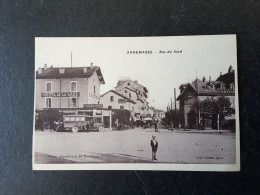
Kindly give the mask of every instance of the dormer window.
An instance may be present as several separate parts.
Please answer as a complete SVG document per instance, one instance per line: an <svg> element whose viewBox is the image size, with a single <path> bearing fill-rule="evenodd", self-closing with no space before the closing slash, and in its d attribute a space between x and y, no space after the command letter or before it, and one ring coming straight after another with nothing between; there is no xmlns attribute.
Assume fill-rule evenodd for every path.
<svg viewBox="0 0 260 195"><path fill-rule="evenodd" d="M231 83L230 85L230 89L233 90L235 89L235 87L234 83Z"/></svg>

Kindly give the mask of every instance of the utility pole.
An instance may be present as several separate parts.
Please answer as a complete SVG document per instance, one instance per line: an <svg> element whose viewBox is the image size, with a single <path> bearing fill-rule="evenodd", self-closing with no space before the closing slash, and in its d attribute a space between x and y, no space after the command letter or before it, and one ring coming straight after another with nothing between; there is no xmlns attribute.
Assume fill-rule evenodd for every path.
<svg viewBox="0 0 260 195"><path fill-rule="evenodd" d="M171 111L172 109L172 97L171 99Z"/></svg>
<svg viewBox="0 0 260 195"><path fill-rule="evenodd" d="M72 50L71 52L71 69L72 67Z"/></svg>
<svg viewBox="0 0 260 195"><path fill-rule="evenodd" d="M175 110L175 122L174 127L178 126L177 125L177 121L176 112L176 88L174 88L174 96Z"/></svg>
<svg viewBox="0 0 260 195"><path fill-rule="evenodd" d="M198 102L198 121L199 127L201 122L200 119L200 107L199 94L198 81L197 74L197 70L196 73L196 85L198 96L197 98Z"/></svg>

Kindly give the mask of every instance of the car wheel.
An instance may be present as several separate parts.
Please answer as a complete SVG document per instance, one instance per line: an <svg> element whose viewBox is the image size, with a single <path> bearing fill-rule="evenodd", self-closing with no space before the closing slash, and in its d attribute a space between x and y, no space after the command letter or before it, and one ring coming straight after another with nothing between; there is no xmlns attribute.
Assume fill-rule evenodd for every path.
<svg viewBox="0 0 260 195"><path fill-rule="evenodd" d="M105 130L103 126L100 126L98 129L99 132L103 132Z"/></svg>
<svg viewBox="0 0 260 195"><path fill-rule="evenodd" d="M74 133L78 132L79 128L78 130L78 127L72 127L72 132Z"/></svg>

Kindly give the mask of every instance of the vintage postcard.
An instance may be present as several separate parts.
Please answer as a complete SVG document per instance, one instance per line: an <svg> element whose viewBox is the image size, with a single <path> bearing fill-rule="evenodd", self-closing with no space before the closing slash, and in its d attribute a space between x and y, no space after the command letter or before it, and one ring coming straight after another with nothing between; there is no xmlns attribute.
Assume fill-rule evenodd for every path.
<svg viewBox="0 0 260 195"><path fill-rule="evenodd" d="M240 145L237 67L236 42L236 35L209 35L207 36L129 37L100 38L96 37L54 38L43 37L35 38L35 88L33 146L33 170L148 170L219 171L240 171Z"/></svg>

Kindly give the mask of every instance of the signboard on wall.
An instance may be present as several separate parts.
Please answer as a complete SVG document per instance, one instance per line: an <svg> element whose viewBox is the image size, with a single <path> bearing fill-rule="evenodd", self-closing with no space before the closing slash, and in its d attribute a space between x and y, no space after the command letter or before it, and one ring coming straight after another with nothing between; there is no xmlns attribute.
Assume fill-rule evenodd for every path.
<svg viewBox="0 0 260 195"><path fill-rule="evenodd" d="M118 103L121 104L125 103L127 101L125 99L121 98L122 99L118 99Z"/></svg>
<svg viewBox="0 0 260 195"><path fill-rule="evenodd" d="M80 96L80 92L43 92L45 93L41 93L41 97L76 97Z"/></svg>
<svg viewBox="0 0 260 195"><path fill-rule="evenodd" d="M103 108L103 104L83 104L83 107L86 108L90 109L93 108L91 109L96 108Z"/></svg>

